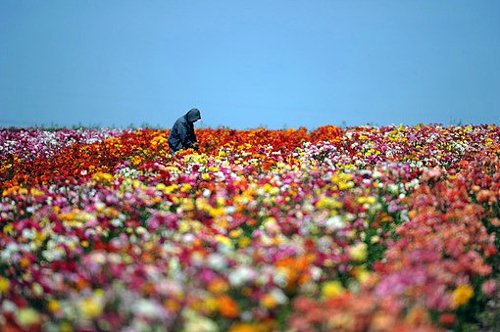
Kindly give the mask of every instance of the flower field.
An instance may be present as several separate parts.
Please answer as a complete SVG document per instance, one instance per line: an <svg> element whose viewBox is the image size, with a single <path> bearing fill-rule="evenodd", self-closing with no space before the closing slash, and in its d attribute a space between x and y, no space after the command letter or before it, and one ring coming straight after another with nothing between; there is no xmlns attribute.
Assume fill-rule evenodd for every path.
<svg viewBox="0 0 500 332"><path fill-rule="evenodd" d="M266 130L197 129L200 151L187 150L171 156L168 151L168 130L138 129L0 129L0 331L232 331L454 331L485 329L484 317L499 301L500 185L500 126L446 126L421 124L416 126L356 127L340 128L326 125L310 132L306 129ZM491 324L500 324L498 314L489 317Z"/></svg>

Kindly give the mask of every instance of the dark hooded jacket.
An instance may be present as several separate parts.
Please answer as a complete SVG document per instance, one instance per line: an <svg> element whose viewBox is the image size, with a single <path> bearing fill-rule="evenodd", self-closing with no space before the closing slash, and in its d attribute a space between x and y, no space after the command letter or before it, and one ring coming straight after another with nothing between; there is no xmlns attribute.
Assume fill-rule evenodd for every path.
<svg viewBox="0 0 500 332"><path fill-rule="evenodd" d="M197 140L194 130L194 126L193 123L201 119L200 111L194 107L193 109L189 110L185 115L176 120L171 130L168 140L170 150L173 154L181 149L195 148L195 144Z"/></svg>

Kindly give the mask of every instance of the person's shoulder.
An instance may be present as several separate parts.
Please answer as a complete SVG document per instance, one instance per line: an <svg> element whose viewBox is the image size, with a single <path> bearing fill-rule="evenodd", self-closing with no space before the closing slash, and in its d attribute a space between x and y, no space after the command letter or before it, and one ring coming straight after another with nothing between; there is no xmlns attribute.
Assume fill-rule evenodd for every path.
<svg viewBox="0 0 500 332"><path fill-rule="evenodd" d="M184 116L182 116L178 118L177 119L174 124L177 124L185 122L185 120Z"/></svg>

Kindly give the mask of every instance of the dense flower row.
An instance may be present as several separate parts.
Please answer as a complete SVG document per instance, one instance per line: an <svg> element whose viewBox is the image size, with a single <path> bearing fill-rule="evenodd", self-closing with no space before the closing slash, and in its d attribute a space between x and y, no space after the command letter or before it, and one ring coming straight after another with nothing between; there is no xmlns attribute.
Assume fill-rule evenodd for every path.
<svg viewBox="0 0 500 332"><path fill-rule="evenodd" d="M460 329L483 311L488 301L496 297L498 272L500 175L500 128L494 125L447 127L422 125L413 127L402 126L337 128L327 125L309 133L306 129L259 130L199 129L200 152L184 151L171 157L166 141L168 130L76 131L5 130L1 131L0 272L0 328L12 331L314 331L318 330L375 331Z"/></svg>
<svg viewBox="0 0 500 332"><path fill-rule="evenodd" d="M0 160L3 161L9 158L18 158L24 161L32 161L39 158L49 158L60 152L62 148L67 147L75 143L90 144L103 141L104 139L121 135L127 130L107 129L83 129L69 130L65 129L55 130L29 129L31 130L15 129L0 129Z"/></svg>

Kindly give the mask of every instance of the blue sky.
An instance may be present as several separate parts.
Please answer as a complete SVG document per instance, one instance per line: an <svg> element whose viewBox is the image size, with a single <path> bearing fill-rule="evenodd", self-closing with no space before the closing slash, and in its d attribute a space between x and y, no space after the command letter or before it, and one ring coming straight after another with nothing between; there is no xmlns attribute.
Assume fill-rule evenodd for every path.
<svg viewBox="0 0 500 332"><path fill-rule="evenodd" d="M328 124L342 126L432 123L453 124L500 124L500 0L413 0L403 1L312 0L128 1L39 1L1 0L0 5L0 127L53 125L64 126L78 125L108 127L149 126L169 128L177 118L193 107L200 108L203 122L196 127L226 127L241 129L262 127L273 129L306 127L312 129Z"/></svg>

